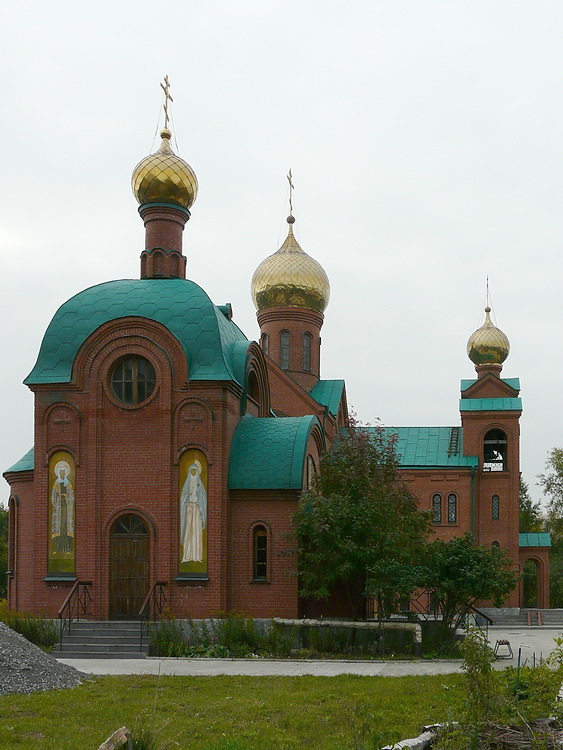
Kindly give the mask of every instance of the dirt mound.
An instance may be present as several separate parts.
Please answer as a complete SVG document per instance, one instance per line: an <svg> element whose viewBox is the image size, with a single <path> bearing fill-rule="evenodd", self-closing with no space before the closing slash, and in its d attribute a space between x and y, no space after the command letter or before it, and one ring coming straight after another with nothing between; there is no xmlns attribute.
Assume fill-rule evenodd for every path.
<svg viewBox="0 0 563 750"><path fill-rule="evenodd" d="M27 693L72 687L80 684L88 676L70 666L61 664L52 657L4 624L0 622L0 694L13 693Z"/></svg>

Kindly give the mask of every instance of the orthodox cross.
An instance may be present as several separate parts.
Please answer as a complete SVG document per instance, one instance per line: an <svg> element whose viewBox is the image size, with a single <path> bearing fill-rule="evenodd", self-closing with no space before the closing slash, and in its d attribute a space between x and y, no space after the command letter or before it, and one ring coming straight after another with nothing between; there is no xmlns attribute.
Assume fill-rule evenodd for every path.
<svg viewBox="0 0 563 750"><path fill-rule="evenodd" d="M167 74L164 78L164 85L162 82L160 85L164 92L165 97L164 104L164 110L165 118L164 127L168 129L169 118L168 105L168 101L173 102L173 98L171 96L169 92L170 85Z"/></svg>
<svg viewBox="0 0 563 750"><path fill-rule="evenodd" d="M290 215L293 215L293 210L292 199L294 187L292 179L292 173L290 168L287 178L289 183L289 199Z"/></svg>

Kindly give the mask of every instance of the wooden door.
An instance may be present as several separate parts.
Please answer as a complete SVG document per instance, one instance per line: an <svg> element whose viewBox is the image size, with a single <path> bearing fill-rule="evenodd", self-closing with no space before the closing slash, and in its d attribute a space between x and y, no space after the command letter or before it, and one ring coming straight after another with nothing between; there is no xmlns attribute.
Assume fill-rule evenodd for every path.
<svg viewBox="0 0 563 750"><path fill-rule="evenodd" d="M150 539L147 527L142 518L133 514L127 514L117 519L110 532L110 590L109 613L110 619L136 619L149 589L149 543Z"/></svg>

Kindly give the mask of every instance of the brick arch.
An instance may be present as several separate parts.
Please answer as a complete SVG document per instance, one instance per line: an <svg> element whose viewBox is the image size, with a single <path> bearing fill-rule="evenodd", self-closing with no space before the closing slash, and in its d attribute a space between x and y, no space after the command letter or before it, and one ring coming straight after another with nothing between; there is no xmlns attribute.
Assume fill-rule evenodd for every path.
<svg viewBox="0 0 563 750"><path fill-rule="evenodd" d="M260 417L266 417L270 415L271 406L270 397L270 390L268 374L265 356L260 346L255 342L251 342L247 350L245 367L243 391L240 404L241 405L240 412L241 416L247 412L247 401L249 397L253 399L258 404ZM257 392L253 395L250 390L254 381Z"/></svg>
<svg viewBox="0 0 563 750"><path fill-rule="evenodd" d="M138 347L151 352L162 362L166 361L171 372L175 388L182 388L189 380L189 368L185 353L180 343L172 333L163 325L147 318L135 317L125 317L108 321L91 334L82 345L75 357L72 370L72 382L83 388L86 377L91 377L97 361L104 352L123 350L123 354L134 353Z"/></svg>
<svg viewBox="0 0 563 750"><path fill-rule="evenodd" d="M536 590L537 602L534 606L539 609L548 607L549 605L545 595L546 585L548 586L548 581L546 584L547 566L545 561L538 553L529 553L522 555L519 564L522 573L527 562L533 562L536 566ZM520 600L521 606L528 606L524 600L524 580L520 580Z"/></svg>

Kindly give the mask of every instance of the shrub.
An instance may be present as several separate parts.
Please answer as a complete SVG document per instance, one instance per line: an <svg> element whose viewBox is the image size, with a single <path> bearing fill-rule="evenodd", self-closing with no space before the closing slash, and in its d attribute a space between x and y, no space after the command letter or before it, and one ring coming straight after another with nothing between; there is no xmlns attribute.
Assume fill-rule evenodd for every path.
<svg viewBox="0 0 563 750"><path fill-rule="evenodd" d="M150 631L150 640L149 653L154 656L173 657L185 656L186 640L182 626L176 622L176 619L170 619L164 619L151 626Z"/></svg>
<svg viewBox="0 0 563 750"><path fill-rule="evenodd" d="M58 641L59 638L56 625L53 620L27 613L8 609L6 600L0 600L0 621L5 624L13 630L23 635L26 639L45 650L51 650Z"/></svg>

